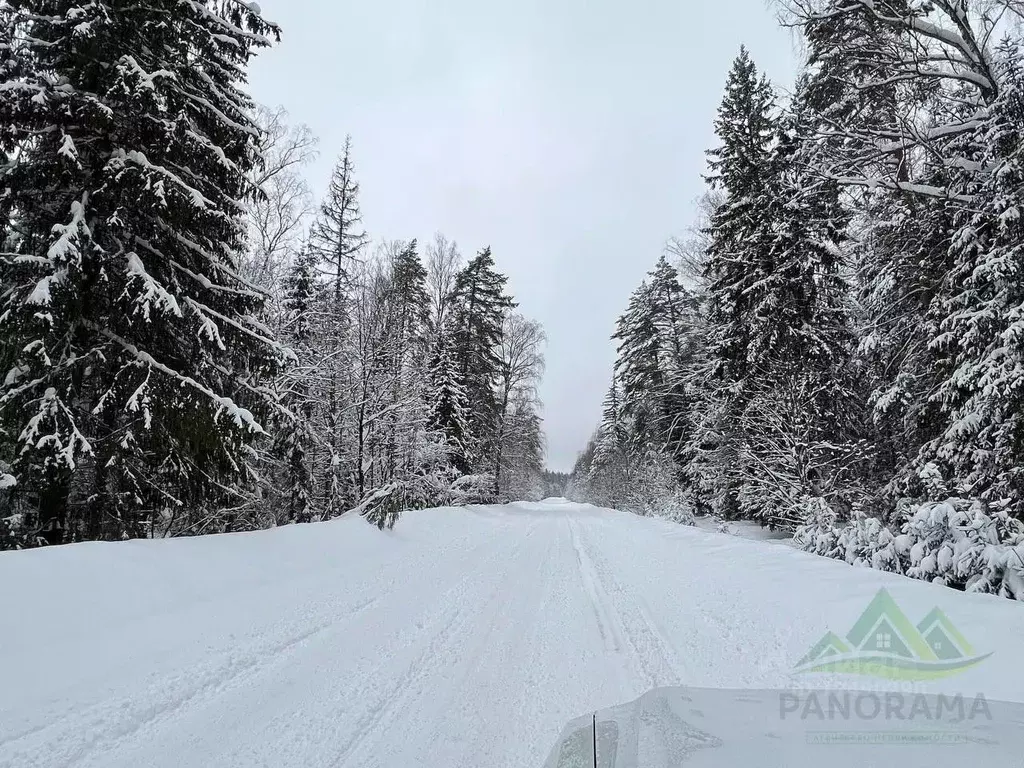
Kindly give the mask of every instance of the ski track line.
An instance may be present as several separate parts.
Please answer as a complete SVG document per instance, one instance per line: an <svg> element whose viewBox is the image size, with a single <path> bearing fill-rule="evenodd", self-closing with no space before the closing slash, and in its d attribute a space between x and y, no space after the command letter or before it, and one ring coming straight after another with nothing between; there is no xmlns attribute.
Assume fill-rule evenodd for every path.
<svg viewBox="0 0 1024 768"><path fill-rule="evenodd" d="M213 597L206 597L184 604L176 604L157 618L167 619L182 615L185 622L201 608L242 601L256 589L271 587L270 595L276 590L291 595L316 594L318 586L324 583L325 573L321 571L314 574L302 574L287 582L264 580L247 585L239 584ZM0 739L0 750L21 740L51 729L64 722L81 719L89 713L112 709L109 698L92 703L84 709L70 704L61 708L58 701L49 702L54 708L40 724L25 728L19 732L9 733ZM292 612L307 619L323 613L323 598L308 601L304 607L291 605ZM128 637L155 617L147 615L129 617L116 629ZM187 673L177 670L163 673L158 681L151 684L161 690L172 685ZM302 635L314 635L332 622L342 620L346 617L333 615L310 630L293 635L300 641ZM220 656L225 659L224 666L239 666L233 657L237 655L238 648L231 648L229 652L221 651ZM369 607L377 598L349 606L347 613L354 616ZM336 573L340 579L345 577L345 564L328 569L327 579ZM260 651L260 637L256 637L248 649L258 656L266 655ZM197 694L210 687L217 681L210 681L197 686ZM397 552L380 565L385 568L401 555ZM130 698L126 696L118 709L127 710L130 705ZM280 642L287 645L289 641L287 637ZM131 730L126 726L114 730ZM242 674L245 670L240 668L237 674ZM0 760L0 767L7 765ZM191 672L195 667L189 666Z"/></svg>
<svg viewBox="0 0 1024 768"><path fill-rule="evenodd" d="M656 676L650 672L648 662L637 641L643 634L629 630L583 542L579 522L569 518L569 525L583 583L592 604L599 626L606 638L611 637L611 644L606 643L606 649L618 655L620 662L620 684L623 689L639 691L644 688L655 687Z"/></svg>
<svg viewBox="0 0 1024 768"><path fill-rule="evenodd" d="M673 629L671 636L678 642L666 644L686 649L690 664L686 666L671 664L681 682L716 687L759 687L784 685L789 679L789 661L784 652L786 636L762 605L714 578L704 579L701 574L679 567L677 575L690 580L674 586L651 580L651 573L668 567L678 555L678 547L692 546L693 540L682 531L677 532L654 521L643 519L644 529L635 531L634 540L639 545L643 537L650 537L650 543L642 545L650 560L649 567L633 570L633 564L622 551L608 546L602 547L610 572L622 575L633 573L635 577L630 584L637 611L641 614L652 602L660 611L647 610L649 617L656 613ZM702 541L694 555L705 561L714 559L722 548ZM610 517L603 521L609 530L596 538L601 543L616 541ZM764 652L766 647L780 649L767 656ZM688 619L684 625L677 620L682 615ZM651 621L652 629L656 631L659 622ZM691 588L698 582L701 589Z"/></svg>
<svg viewBox="0 0 1024 768"><path fill-rule="evenodd" d="M621 625L612 615L612 607L606 592L602 589L590 558L583 549L576 525L573 520L567 519L568 526L582 584L594 614L598 630L604 643L605 651L621 653L623 642Z"/></svg>

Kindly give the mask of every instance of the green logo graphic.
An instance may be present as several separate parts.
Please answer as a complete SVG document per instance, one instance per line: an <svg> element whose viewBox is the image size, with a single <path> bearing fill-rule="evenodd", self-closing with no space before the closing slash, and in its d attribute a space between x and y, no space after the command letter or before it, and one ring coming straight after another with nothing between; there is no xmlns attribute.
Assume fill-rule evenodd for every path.
<svg viewBox="0 0 1024 768"><path fill-rule="evenodd" d="M797 664L796 673L830 672L867 675L895 680L928 680L952 675L976 665L992 654L977 655L971 645L937 606L914 627L884 587L879 591L844 639L829 631Z"/></svg>

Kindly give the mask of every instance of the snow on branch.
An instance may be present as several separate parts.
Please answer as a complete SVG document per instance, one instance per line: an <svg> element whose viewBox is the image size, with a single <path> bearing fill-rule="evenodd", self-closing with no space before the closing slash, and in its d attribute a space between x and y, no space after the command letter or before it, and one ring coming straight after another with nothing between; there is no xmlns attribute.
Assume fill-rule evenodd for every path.
<svg viewBox="0 0 1024 768"><path fill-rule="evenodd" d="M930 185L900 181L891 181L875 178L864 178L844 176L831 175L827 177L842 185L863 187L869 189L875 189L879 188L897 191L905 191L910 193L951 200L967 204L975 202L972 196L953 193L946 188Z"/></svg>
<svg viewBox="0 0 1024 768"><path fill-rule="evenodd" d="M240 332L245 334L269 347L279 354L286 357L294 354L288 347L269 337L261 335L250 328L190 297L186 297L185 301L190 306L201 316L208 314L215 317L233 327Z"/></svg>
<svg viewBox="0 0 1024 768"><path fill-rule="evenodd" d="M77 464L75 457L78 452L92 454L92 446L76 426L73 415L64 403L59 399L55 388L48 386L39 401L39 409L28 421L18 438L25 446L22 451L26 451L30 446L40 451L52 446L55 450L55 456L68 470L74 470ZM56 421L59 415L64 415L70 427L70 433L64 442L60 435L57 431L45 433L41 430L47 420Z"/></svg>
<svg viewBox="0 0 1024 768"><path fill-rule="evenodd" d="M111 161L115 163L120 162L130 162L146 170L162 175L179 187L192 202L193 206L204 211L215 207L213 202L198 190L191 186L180 177L165 167L151 163L143 152L135 150L127 151L120 149L112 153Z"/></svg>
<svg viewBox="0 0 1024 768"><path fill-rule="evenodd" d="M181 310L175 297L167 291L165 287L148 273L140 257L134 252L129 252L127 256L129 281L137 281L143 284L143 293L135 299L135 303L141 310L143 318L148 322L150 321L150 308L155 303L159 309L172 313L177 317L181 317Z"/></svg>
<svg viewBox="0 0 1024 768"><path fill-rule="evenodd" d="M217 394L192 378L181 374L155 359L148 353L141 350L116 334L90 321L84 321L85 325L116 344L139 361L193 389L207 398L218 407L218 413L226 413L238 427L247 429L258 434L267 434L250 411L237 405L230 398Z"/></svg>
<svg viewBox="0 0 1024 768"><path fill-rule="evenodd" d="M157 219L157 223L164 231L190 250L207 260L213 267L251 290L257 296L265 298L269 296L268 292L240 275L225 264L224 260L212 254L199 244L187 238L177 230L169 226L161 219Z"/></svg>

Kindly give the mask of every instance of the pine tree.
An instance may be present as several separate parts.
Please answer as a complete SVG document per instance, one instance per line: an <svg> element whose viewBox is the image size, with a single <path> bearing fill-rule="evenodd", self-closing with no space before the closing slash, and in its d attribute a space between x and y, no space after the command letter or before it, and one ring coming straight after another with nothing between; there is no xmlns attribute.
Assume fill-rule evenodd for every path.
<svg viewBox="0 0 1024 768"><path fill-rule="evenodd" d="M342 306L352 266L361 256L368 243L368 238L362 227L362 217L359 202L359 185L355 177L351 137L345 139L344 148L333 171L327 193L311 229L309 247L311 253L317 258L320 269L331 289L335 306Z"/></svg>
<svg viewBox="0 0 1024 768"><path fill-rule="evenodd" d="M279 517L288 522L309 522L318 516L315 488L315 457L312 453L314 439L313 435L319 356L317 345L317 308L322 296L315 258L308 248L302 250L289 272L285 281L283 305L284 317L283 323L285 339L296 355L295 364L285 373L283 402L290 411L278 428L278 454L282 459L285 492L287 500L285 514Z"/></svg>
<svg viewBox="0 0 1024 768"><path fill-rule="evenodd" d="M677 269L669 264L664 254L649 275L648 301L658 342L657 356L662 382L658 399L659 429L662 444L661 451L677 463L682 464L685 441L693 431L693 410L697 401L692 380L693 371L703 360L703 322L700 314L698 294L682 287Z"/></svg>
<svg viewBox="0 0 1024 768"><path fill-rule="evenodd" d="M842 246L846 240L847 215L840 204L838 183L816 177L813 170L817 147L812 142L817 117L806 104L806 81L799 82L791 108L781 121L769 168L772 206L761 213L774 227L766 242L771 270L765 272L752 291L755 301L751 314L751 335L747 361L754 363L761 376L771 377L775 370L832 372L844 366L852 338L845 304L850 290L842 273Z"/></svg>
<svg viewBox="0 0 1024 768"><path fill-rule="evenodd" d="M619 385L614 376L604 400L601 421L588 449L589 453L585 468L574 470L574 478L587 486L586 500L613 508L617 507L627 492L630 484L630 425L620 403Z"/></svg>
<svg viewBox="0 0 1024 768"><path fill-rule="evenodd" d="M0 215L5 252L0 270L0 363L5 371L0 400L5 455L12 456L20 498L39 511L36 524L52 541L147 535L159 521L174 530L205 531L193 525L209 502L244 474L250 444L261 437L273 403L264 385L285 355L255 318L265 298L234 269L245 244L242 198L252 193L246 174L258 161L251 101L242 89L248 59L278 31L252 5L195 0L126 5L108 1L14 0L0 8L2 81L12 87L0 89L0 148L8 159L0 171Z"/></svg>
<svg viewBox="0 0 1024 768"><path fill-rule="evenodd" d="M662 434L659 402L664 393L665 381L659 357L660 347L653 309L651 305L649 284L645 281L631 296L626 312L619 318L613 339L618 342L615 376L621 386L621 413L630 420L630 452L643 455L650 448L662 448Z"/></svg>
<svg viewBox="0 0 1024 768"><path fill-rule="evenodd" d="M742 48L729 76L715 126L721 146L709 152L710 184L725 191L725 201L715 210L708 233L711 239L705 273L707 284L710 334L709 345L716 373L722 382L729 385L741 382L747 374L752 312L759 298L755 290L773 266L768 260L771 227L764 214L770 209L772 163L771 145L776 127L771 113L774 99L770 85L758 72L746 49Z"/></svg>
<svg viewBox="0 0 1024 768"><path fill-rule="evenodd" d="M401 456L402 452L409 450L415 434L423 425L421 421L424 392L423 381L429 349L426 335L429 322L429 297L426 290L426 271L417 253L417 244L414 240L399 252L392 263L388 307L387 333L390 350L388 364L390 383L390 400L384 441L386 455L384 462L386 477L392 478L403 471L402 464L412 460L410 456Z"/></svg>
<svg viewBox="0 0 1024 768"><path fill-rule="evenodd" d="M779 135L773 149L771 208L763 212L774 228L768 242L770 268L752 292L757 302L752 311L748 359L753 373L746 389L747 401L741 422L744 434L744 462L754 468L745 481L743 515L774 524L799 522L804 496L821 492L822 485L833 488L835 478L821 476L847 464L852 425L856 416L850 364L854 341L848 310L850 290L846 280L843 248L848 217L841 204L838 183L819 175L820 145L814 140L820 117L809 108L807 79L799 81L790 108L780 121Z"/></svg>

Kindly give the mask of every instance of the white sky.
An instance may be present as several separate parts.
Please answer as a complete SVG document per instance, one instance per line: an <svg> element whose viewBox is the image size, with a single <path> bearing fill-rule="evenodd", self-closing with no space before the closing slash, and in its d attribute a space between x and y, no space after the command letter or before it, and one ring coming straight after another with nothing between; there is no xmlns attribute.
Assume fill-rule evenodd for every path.
<svg viewBox="0 0 1024 768"><path fill-rule="evenodd" d="M542 388L550 468L568 471L596 424L614 360L613 327L630 294L657 259L668 236L683 232L693 219L693 202L703 190L704 151L714 144L712 124L729 65L744 43L761 69L786 91L792 82L796 55L790 33L780 28L766 0L374 0L262 0L263 14L283 27L283 43L258 57L250 77L254 96L267 105L284 105L294 122L307 123L321 140L322 157L309 173L316 194L321 194L346 133L351 133L365 225L374 238L430 240L437 230L457 241L466 257L489 244L524 314L542 321L548 336L547 371Z"/></svg>

